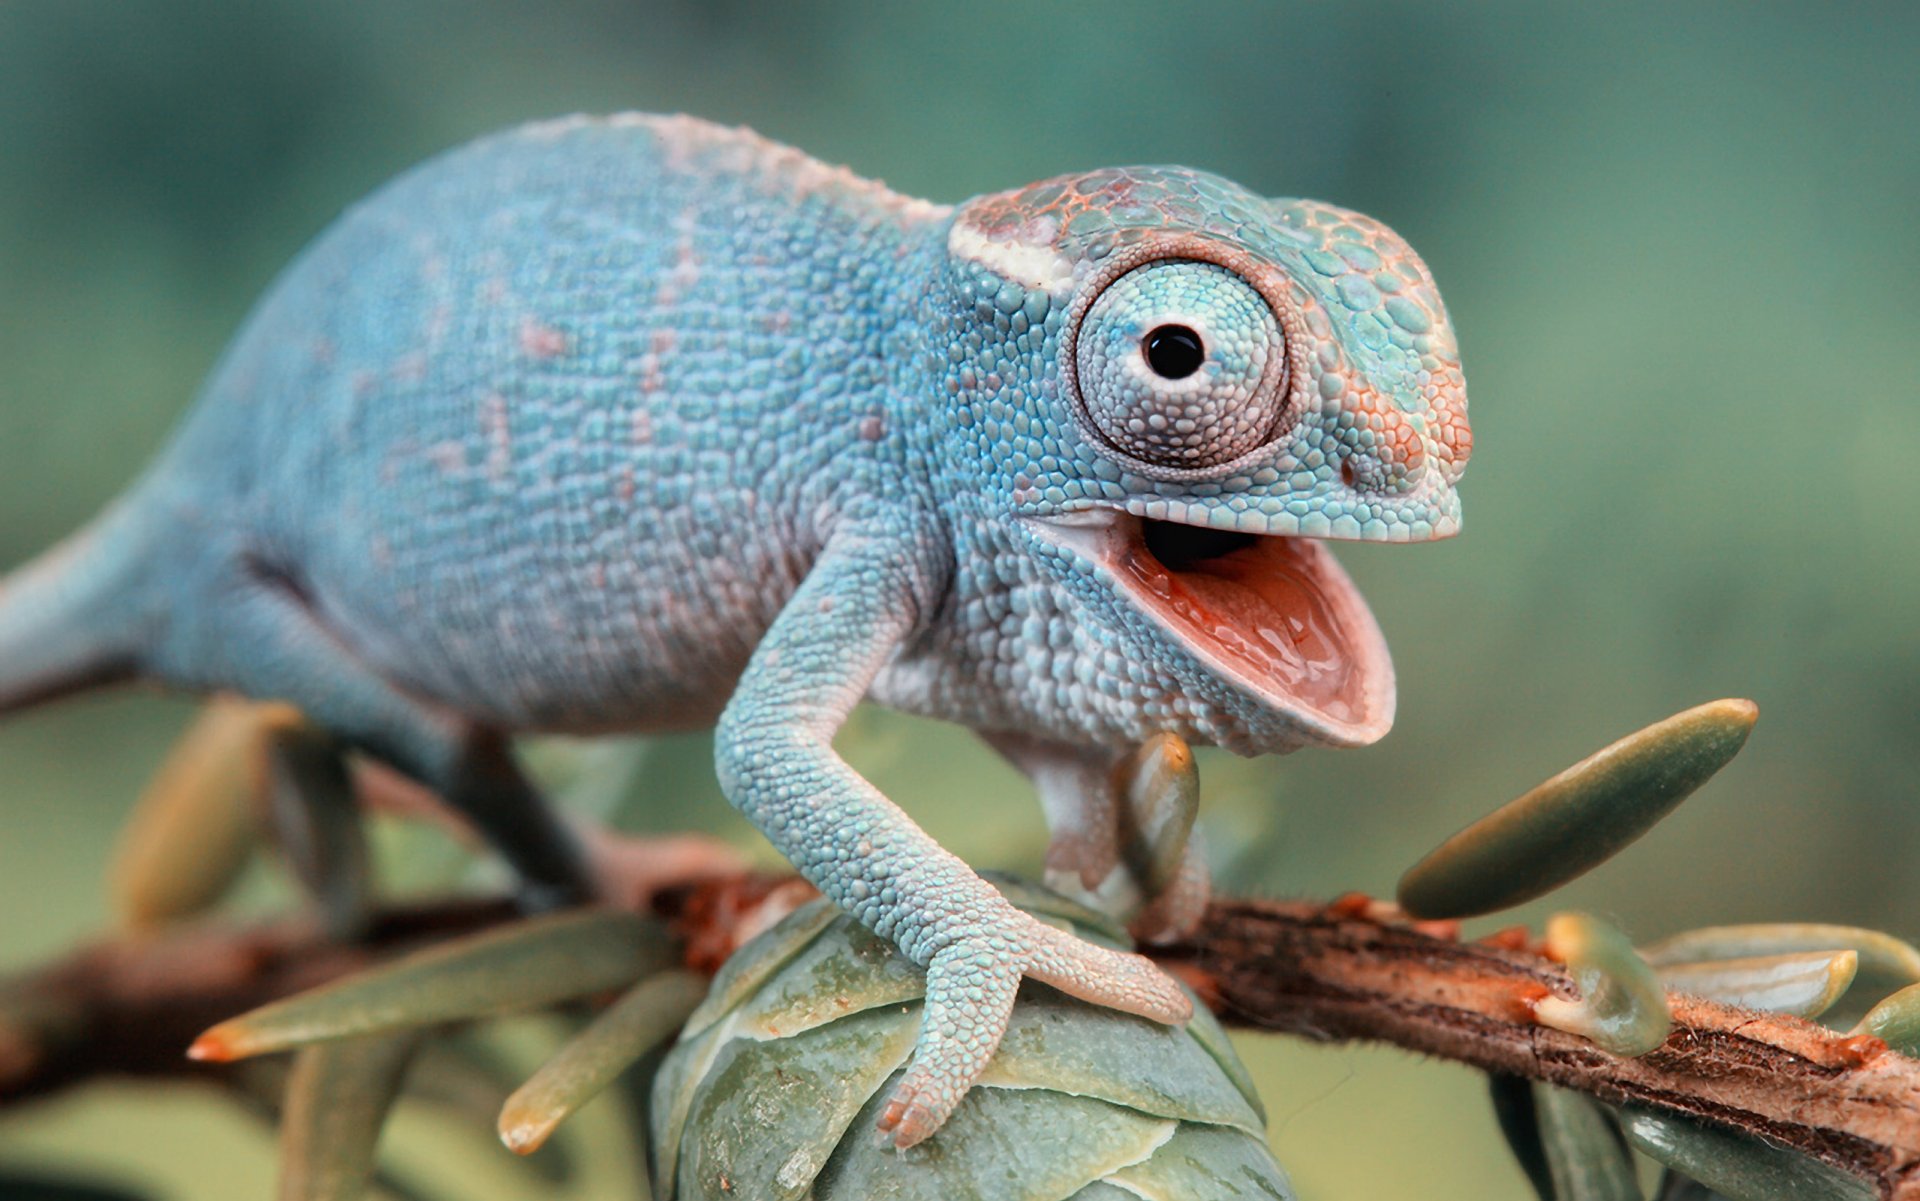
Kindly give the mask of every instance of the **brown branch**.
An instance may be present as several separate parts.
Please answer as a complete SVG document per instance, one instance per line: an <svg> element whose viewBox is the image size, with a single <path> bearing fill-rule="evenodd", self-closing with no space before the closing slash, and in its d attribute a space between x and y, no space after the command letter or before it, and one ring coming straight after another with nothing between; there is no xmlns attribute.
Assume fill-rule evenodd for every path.
<svg viewBox="0 0 1920 1201"><path fill-rule="evenodd" d="M1759 1013L1670 993L1674 1027L1664 1045L1640 1059L1612 1056L1582 1038L1540 1025L1533 1018L1533 1003L1549 994L1577 997L1567 973L1538 954L1491 943L1464 943L1403 924L1384 924L1347 907L1224 899L1213 906L1197 939L1171 952L1227 1023L1330 1041L1375 1040L1496 1072L1546 1081L1617 1103L1630 1103L1695 1117L1795 1149L1877 1185L1887 1198L1920 1199L1920 1062L1894 1053L1877 1039L1840 1035L1799 1018Z"/></svg>
<svg viewBox="0 0 1920 1201"><path fill-rule="evenodd" d="M1920 1065L1870 1039L1848 1038L1794 1018L1750 1012L1675 995L1673 1033L1661 1048L1639 1059L1621 1059L1533 1020L1531 1003L1551 993L1572 997L1572 985L1560 967L1523 947L1456 941L1446 929L1379 921L1381 907L1227 900L1216 902L1196 938L1161 954L1230 1024L1333 1041L1356 1039L1384 1042L1491 1071L1544 1080L1602 1098L1693 1116L1788 1146L1877 1184L1885 1198L1920 1201ZM185 1060L181 1051L204 1027L266 1001L340 976L424 942L493 925L512 916L503 901L460 901L387 913L363 946L331 944L312 922L287 921L246 929L211 925L142 941L106 941L0 986L0 1106L104 1075L191 1076L217 1071ZM795 890L765 877L734 877L669 893L658 906L678 924L692 955L710 967L735 942L796 902Z"/></svg>
<svg viewBox="0 0 1920 1201"><path fill-rule="evenodd" d="M185 1049L206 1027L267 1002L358 971L396 953L513 918L516 910L503 899L476 899L388 911L378 916L366 942L349 946L328 939L316 919L289 919L251 927L212 925L186 928L151 937L112 939L87 946L50 965L0 983L0 1106L41 1097L100 1076L220 1078L223 1069L185 1059Z"/></svg>

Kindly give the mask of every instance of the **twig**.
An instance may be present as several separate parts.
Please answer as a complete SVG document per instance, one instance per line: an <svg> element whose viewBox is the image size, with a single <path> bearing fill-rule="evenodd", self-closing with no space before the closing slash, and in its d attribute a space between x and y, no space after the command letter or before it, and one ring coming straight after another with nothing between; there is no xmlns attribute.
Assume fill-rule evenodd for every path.
<svg viewBox="0 0 1920 1201"><path fill-rule="evenodd" d="M1446 930L1378 921L1378 908L1228 899L1216 902L1194 940L1161 952L1164 963L1188 978L1228 1024L1331 1041L1358 1039L1384 1042L1488 1070L1544 1080L1602 1098L1694 1116L1796 1149L1870 1181L1894 1201L1920 1201L1920 1062L1890 1052L1876 1040L1841 1036L1807 1022L1674 996L1674 1032L1660 1049L1639 1059L1620 1059L1532 1019L1532 1003L1549 994L1574 995L1561 968L1525 948L1455 941ZM189 1077L214 1071L183 1058L184 1047L206 1026L279 996L338 977L427 941L484 928L513 916L502 900L455 901L386 913L365 943L350 948L328 941L313 922L287 921L249 928L212 925L143 941L105 941L0 985L0 1106L46 1095L91 1078L118 1075ZM707 966L745 933L764 926L768 907L791 907L795 891L768 877L743 876L672 891L656 902Z"/></svg>
<svg viewBox="0 0 1920 1201"><path fill-rule="evenodd" d="M210 924L143 938L110 939L87 946L46 967L0 982L0 1106L39 1097L94 1078L115 1076L220 1078L222 1069L186 1060L185 1049L206 1027L269 1001L353 973L404 950L511 919L516 909L503 899L473 899L383 912L365 942L349 946L328 939L317 919L289 919L251 927Z"/></svg>
<svg viewBox="0 0 1920 1201"><path fill-rule="evenodd" d="M1197 939L1171 952L1222 1019L1232 1025L1298 1034L1321 1041L1374 1040L1500 1073L1538 1079L1602 1098L1690 1115L1799 1151L1878 1185L1884 1197L1906 1201L1920 1197L1920 1062L1892 1052L1876 1038L1842 1036L1802 1019L1746 1010L1671 993L1674 1027L1664 1045L1642 1058L1616 1058L1579 1037L1540 1025L1533 1018L1533 1003L1548 995L1577 996L1565 971L1537 954L1490 943L1462 943L1401 924L1386 924L1352 913L1352 907L1226 899L1215 903Z"/></svg>

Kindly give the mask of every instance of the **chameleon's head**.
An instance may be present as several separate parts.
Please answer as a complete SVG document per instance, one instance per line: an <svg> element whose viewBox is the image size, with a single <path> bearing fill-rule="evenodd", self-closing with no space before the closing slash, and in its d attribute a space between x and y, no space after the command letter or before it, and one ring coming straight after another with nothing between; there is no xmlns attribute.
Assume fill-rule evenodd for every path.
<svg viewBox="0 0 1920 1201"><path fill-rule="evenodd" d="M1367 744L1387 732L1394 712L1394 677L1383 638L1363 599L1319 539L1420 542L1458 532L1460 479L1472 447L1454 333L1426 266L1396 234L1368 217L1312 201L1262 199L1219 177L1180 168L1131 168L1064 177L972 201L958 209L947 236L949 441L990 515L1006 519L1077 597L1078 620L1099 623L1116 649L1146 638L1173 663L1167 691L1207 690L1218 740L1250 749Z"/></svg>

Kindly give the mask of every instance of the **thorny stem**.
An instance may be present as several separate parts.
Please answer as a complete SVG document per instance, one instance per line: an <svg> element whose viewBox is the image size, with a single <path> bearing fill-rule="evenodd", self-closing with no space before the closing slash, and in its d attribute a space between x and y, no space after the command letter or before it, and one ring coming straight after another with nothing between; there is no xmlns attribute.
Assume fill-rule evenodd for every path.
<svg viewBox="0 0 1920 1201"><path fill-rule="evenodd" d="M1532 1003L1549 994L1574 995L1566 973L1515 938L1460 943L1446 927L1397 923L1387 907L1226 899L1215 902L1196 938L1158 953L1231 1025L1332 1041L1374 1040L1492 1071L1538 1079L1600 1097L1690 1115L1801 1151L1874 1183L1890 1200L1920 1201L1920 1063L1889 1051L1876 1040L1842 1036L1796 1018L1742 1010L1674 994L1674 1031L1663 1046L1641 1059L1620 1059L1531 1019ZM412 947L513 919L512 907L501 900L462 900L388 912L363 944L350 947L328 941L315 922L290 920L253 927L207 925L147 940L106 940L0 985L0 1106L40 1097L92 1078L114 1076L218 1078L220 1070L185 1060L183 1050L203 1028L271 999L333 979ZM694 962L710 970L731 946L795 903L795 889L778 878L743 875L666 893L655 904L679 928Z"/></svg>

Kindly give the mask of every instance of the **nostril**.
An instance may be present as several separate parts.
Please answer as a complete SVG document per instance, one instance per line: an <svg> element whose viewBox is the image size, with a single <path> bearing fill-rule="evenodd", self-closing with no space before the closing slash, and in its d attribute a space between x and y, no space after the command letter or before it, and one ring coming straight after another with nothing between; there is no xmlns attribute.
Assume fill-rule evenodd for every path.
<svg viewBox="0 0 1920 1201"><path fill-rule="evenodd" d="M1349 488L1355 487L1356 473L1351 458L1341 460L1339 471L1342 484Z"/></svg>

